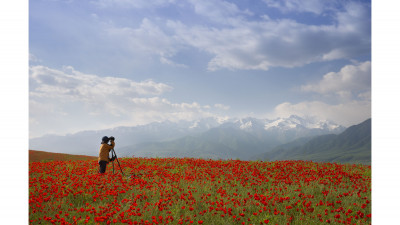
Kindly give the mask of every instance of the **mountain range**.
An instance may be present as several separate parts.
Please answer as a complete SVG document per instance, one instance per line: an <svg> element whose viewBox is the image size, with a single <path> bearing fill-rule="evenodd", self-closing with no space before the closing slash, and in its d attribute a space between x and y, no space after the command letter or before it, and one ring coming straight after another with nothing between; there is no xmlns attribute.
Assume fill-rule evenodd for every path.
<svg viewBox="0 0 400 225"><path fill-rule="evenodd" d="M186 136L172 141L156 142L148 142L122 148L120 152L130 153L138 157L188 157L221 159L264 160L279 160L296 159L320 161L336 161L341 162L356 161L362 163L370 163L370 155L371 131L370 126L362 125L353 126L345 130L344 128L333 124L325 122L312 123L297 116L292 116L285 119L278 119L274 121L261 120L249 118L228 122L195 136ZM360 130L355 129L360 126L364 128Z"/></svg>
<svg viewBox="0 0 400 225"><path fill-rule="evenodd" d="M270 151L276 147L302 138L310 138L318 135L331 134L338 134L343 131L344 127L328 121L317 121L296 116L291 116L286 118L279 118L271 120L251 118L233 119L221 121L216 118L207 118L195 121L163 122L157 122L145 125L129 127L118 127L110 129L94 131L84 131L63 136L57 135L47 135L42 137L30 139L30 149L73 154L97 155L102 136L116 136L116 151L119 157L126 156L149 157L195 157L221 159L236 159L248 160L257 155Z"/></svg>

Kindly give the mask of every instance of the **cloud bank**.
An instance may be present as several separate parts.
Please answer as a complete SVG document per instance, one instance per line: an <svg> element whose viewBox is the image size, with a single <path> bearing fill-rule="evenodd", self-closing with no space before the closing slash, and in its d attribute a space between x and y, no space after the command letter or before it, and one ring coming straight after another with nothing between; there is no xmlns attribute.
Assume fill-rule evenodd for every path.
<svg viewBox="0 0 400 225"><path fill-rule="evenodd" d="M205 23L187 22L178 18L168 17L163 19L150 17L143 19L139 27L121 27L111 24L104 31L112 37L119 37L121 46L128 46L133 55L139 51L158 57L160 62L169 65L187 66L175 57L178 53L191 49L209 54L210 58L207 64L207 70L212 71L223 69L236 70L267 70L272 67L283 67L290 68L302 66L310 63L340 59L349 59L370 53L371 46L370 27L371 20L370 5L360 2L334 2L341 7L332 8L333 3L322 1L308 1L304 4L300 1L265 1L266 6L278 8L284 12L289 11L296 11L300 13L310 12L320 16L330 17L330 23L312 24L307 24L290 17L272 18L267 14L256 15L248 9L241 9L233 3L225 1L205 1L190 1L183 3L172 1L157 1L152 4L143 4L139 2L123 1L101 1L103 7L113 8L117 5L130 5L134 8L146 7L151 8L161 8L173 5L183 10L193 10L193 16L196 20L206 21ZM260 19L254 20L255 15Z"/></svg>
<svg viewBox="0 0 400 225"><path fill-rule="evenodd" d="M284 102L276 106L273 113L269 116L282 117L286 117L292 115L298 115L304 117L312 117L324 120L330 120L342 125L347 126L353 125L362 122L371 117L371 62L367 61L362 63L358 63L354 65L346 65L337 72L331 72L323 75L322 79L314 83L307 84L301 86L301 91L314 93L317 95L322 95L330 98L335 97L338 103L334 104L328 103L324 101L305 101L297 103Z"/></svg>
<svg viewBox="0 0 400 225"><path fill-rule="evenodd" d="M136 82L128 79L115 77L100 77L95 75L85 74L75 70L72 66L64 67L62 71L38 65L30 67L30 95L33 97L40 97L55 98L65 100L77 100L90 102L97 101L104 102L108 97L152 95L160 95L173 89L173 88L168 85L161 83L157 83L151 80Z"/></svg>
<svg viewBox="0 0 400 225"><path fill-rule="evenodd" d="M280 104L276 106L272 115L276 117L287 117L291 115L296 115L307 118L308 117L315 118L319 120L328 120L345 126L349 126L354 125L360 123L369 118L371 118L371 101L354 101L332 105L321 101L306 101L294 104L287 102Z"/></svg>
<svg viewBox="0 0 400 225"><path fill-rule="evenodd" d="M161 96L174 90L171 86L151 80L137 82L129 79L114 77L102 77L77 71L71 67L64 67L62 71L44 66L30 66L30 115L31 135L36 136L48 133L61 133L56 129L61 125L71 132L75 132L83 130L106 128L124 125L123 126L144 124L152 122L169 120L173 121L186 120L193 120L205 117L218 117L217 111L222 107L230 108L216 102L215 107L203 106L196 102L188 102L174 103Z"/></svg>

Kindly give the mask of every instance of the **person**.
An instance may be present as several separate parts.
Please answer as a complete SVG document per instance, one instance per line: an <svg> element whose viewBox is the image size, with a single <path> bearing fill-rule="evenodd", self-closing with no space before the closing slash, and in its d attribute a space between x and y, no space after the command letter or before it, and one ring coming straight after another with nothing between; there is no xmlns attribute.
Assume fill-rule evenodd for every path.
<svg viewBox="0 0 400 225"><path fill-rule="evenodd" d="M101 174L106 172L106 167L109 162L110 162L109 153L115 146L115 141L114 143L115 138L111 136L109 139L106 135L102 139L101 146L100 146L98 162L99 164L99 173L101 173ZM107 143L111 140L110 144Z"/></svg>

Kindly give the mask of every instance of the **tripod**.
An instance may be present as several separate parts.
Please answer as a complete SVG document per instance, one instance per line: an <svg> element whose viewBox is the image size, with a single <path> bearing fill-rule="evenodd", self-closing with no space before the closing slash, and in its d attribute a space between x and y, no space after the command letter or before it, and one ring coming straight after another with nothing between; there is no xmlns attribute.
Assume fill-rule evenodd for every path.
<svg viewBox="0 0 400 225"><path fill-rule="evenodd" d="M116 160L120 169L120 170L122 174L123 175L125 176L122 170L118 159L114 149L109 150L111 151L111 155L112 155L111 161L113 165L113 175L114 173L114 160Z"/></svg>

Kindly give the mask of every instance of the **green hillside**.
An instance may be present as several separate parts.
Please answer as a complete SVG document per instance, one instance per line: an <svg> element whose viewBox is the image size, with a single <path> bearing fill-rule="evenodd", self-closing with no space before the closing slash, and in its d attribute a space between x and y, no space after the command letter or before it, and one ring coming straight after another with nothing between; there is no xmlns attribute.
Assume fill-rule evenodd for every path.
<svg viewBox="0 0 400 225"><path fill-rule="evenodd" d="M352 163L356 163L371 164L371 119L369 119L360 124L352 126L347 129L339 135L332 134L319 136L312 139L305 144L289 147L282 145L275 148L271 151L263 154L261 159L270 161L279 160L301 160L324 161L329 162Z"/></svg>

